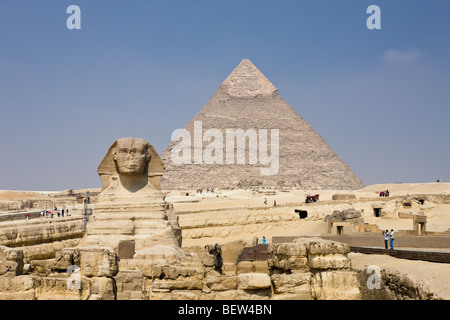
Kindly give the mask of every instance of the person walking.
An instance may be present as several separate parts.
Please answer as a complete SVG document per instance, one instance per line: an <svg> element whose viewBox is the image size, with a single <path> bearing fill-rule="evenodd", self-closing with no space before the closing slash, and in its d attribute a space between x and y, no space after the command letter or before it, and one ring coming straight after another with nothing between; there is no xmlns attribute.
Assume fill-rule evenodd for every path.
<svg viewBox="0 0 450 320"><path fill-rule="evenodd" d="M262 239L262 244L266 244L266 239L264 235Z"/></svg>
<svg viewBox="0 0 450 320"><path fill-rule="evenodd" d="M27 212L26 217L26 221L30 220L29 219L29 214Z"/></svg>
<svg viewBox="0 0 450 320"><path fill-rule="evenodd" d="M267 199L265 197L264 204L267 205Z"/></svg>
<svg viewBox="0 0 450 320"><path fill-rule="evenodd" d="M389 235L390 237L390 249L392 250L394 249L393 245L394 239L394 231L392 228L391 231Z"/></svg>
<svg viewBox="0 0 450 320"><path fill-rule="evenodd" d="M389 233L389 232L390 231L387 230L383 231L385 245L385 249L388 249Z"/></svg>
<svg viewBox="0 0 450 320"><path fill-rule="evenodd" d="M272 205L276 206L276 200L274 200L274 204Z"/></svg>

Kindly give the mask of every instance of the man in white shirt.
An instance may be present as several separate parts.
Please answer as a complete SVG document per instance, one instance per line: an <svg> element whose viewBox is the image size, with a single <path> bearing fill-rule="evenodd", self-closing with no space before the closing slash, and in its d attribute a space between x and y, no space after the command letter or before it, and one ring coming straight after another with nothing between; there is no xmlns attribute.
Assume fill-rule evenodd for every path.
<svg viewBox="0 0 450 320"><path fill-rule="evenodd" d="M383 232L385 244L385 249L388 249L389 233L389 232L390 231L387 230L383 231Z"/></svg>

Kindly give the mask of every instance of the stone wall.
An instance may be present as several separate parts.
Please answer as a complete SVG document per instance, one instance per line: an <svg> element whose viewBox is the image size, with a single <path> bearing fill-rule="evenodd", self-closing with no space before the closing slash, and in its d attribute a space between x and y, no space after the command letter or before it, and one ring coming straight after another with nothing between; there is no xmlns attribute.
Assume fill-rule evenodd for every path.
<svg viewBox="0 0 450 320"><path fill-rule="evenodd" d="M18 222L5 223L0 226L0 244L6 246L11 247L28 246L45 243L50 243L56 241L78 238L82 238L82 226L83 222L81 217L66 217L64 218L59 218L49 219L45 218L39 219L32 219L26 222L22 221Z"/></svg>
<svg viewBox="0 0 450 320"><path fill-rule="evenodd" d="M181 262L173 263L162 260L126 259L120 260L112 249L99 247L85 247L65 248L58 252L53 259L35 260L26 265L22 250L0 246L0 299L27 299L47 300L51 299L112 300L159 300L163 299L180 300L258 300L281 299L361 299L356 274L352 269L347 254L349 250L348 245L312 238L297 240L293 243L274 244L269 247L269 260L254 262L243 261L234 268L224 268L222 253L220 245L209 245L205 247L201 258L194 252L187 252Z"/></svg>

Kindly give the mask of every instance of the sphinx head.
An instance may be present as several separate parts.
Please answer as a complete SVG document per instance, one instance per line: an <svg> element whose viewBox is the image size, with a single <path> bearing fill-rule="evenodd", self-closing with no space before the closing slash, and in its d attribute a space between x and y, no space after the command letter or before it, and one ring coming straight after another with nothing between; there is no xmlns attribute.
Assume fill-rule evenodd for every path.
<svg viewBox="0 0 450 320"><path fill-rule="evenodd" d="M135 177L141 177L146 173L148 165L151 159L151 155L150 144L146 140L135 138L123 138L118 140L113 155L113 159L116 165L116 168L119 175Z"/></svg>
<svg viewBox="0 0 450 320"><path fill-rule="evenodd" d="M152 145L147 140L130 137L128 138L122 138L115 140L104 157L97 170L102 182L102 190L106 189L111 185L112 179L118 181L126 188L130 190L137 190L145 186L160 190L160 180L164 172L164 165L160 157Z"/></svg>

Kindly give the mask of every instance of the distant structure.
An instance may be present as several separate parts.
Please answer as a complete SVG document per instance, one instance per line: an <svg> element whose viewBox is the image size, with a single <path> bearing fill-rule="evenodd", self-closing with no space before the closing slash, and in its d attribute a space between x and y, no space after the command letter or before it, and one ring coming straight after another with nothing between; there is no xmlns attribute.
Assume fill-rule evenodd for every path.
<svg viewBox="0 0 450 320"><path fill-rule="evenodd" d="M166 171L161 180L161 190L209 188L230 188L255 186L274 187L296 187L308 189L358 189L365 186L347 164L342 161L324 140L313 129L280 95L276 87L248 60L244 59L226 79L199 113L190 120L184 129L191 133L190 149L191 157L189 162L180 164L173 161L173 153L178 150L181 139L174 139L161 155ZM194 160L199 150L194 138L196 129L198 134L199 128L205 139L205 132L220 132L223 136L223 158L227 152L226 138L227 130L255 131L258 135L263 128L267 130L266 154L270 155L274 150L271 132L278 129L278 160L276 174L266 175L261 174L263 168L268 168L268 164L260 163L261 136L258 136L258 143L250 143L251 135L245 139L245 163L228 164L225 160L221 163L199 163ZM249 154L259 148L258 161L251 163ZM240 147L237 139L231 148L237 155ZM209 140L203 139L202 152L215 138Z"/></svg>

